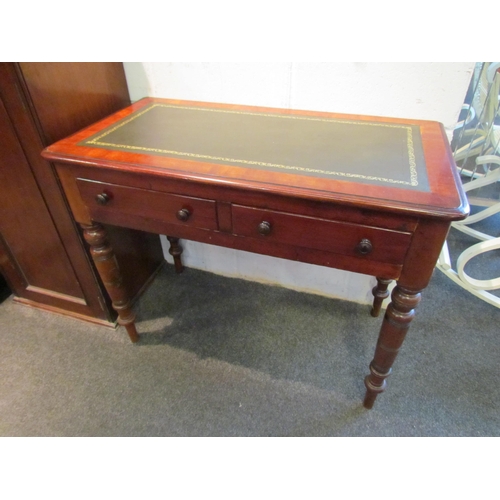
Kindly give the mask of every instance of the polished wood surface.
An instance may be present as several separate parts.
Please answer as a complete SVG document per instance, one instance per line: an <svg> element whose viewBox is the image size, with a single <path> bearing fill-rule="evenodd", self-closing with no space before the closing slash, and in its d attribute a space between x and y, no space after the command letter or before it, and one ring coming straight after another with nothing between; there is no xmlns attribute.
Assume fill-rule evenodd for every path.
<svg viewBox="0 0 500 500"><path fill-rule="evenodd" d="M466 217L468 208L442 126L434 122L372 117L147 98L46 149L42 154L55 163L75 219L86 228L101 224L133 228L168 235L176 265L181 268L178 237L277 257L377 276L372 314L378 315L390 281L398 280L382 324L379 340L365 385L367 389L365 407L370 408L378 394L385 389L386 381L423 290L428 283L451 222ZM309 121L314 119L315 147L301 143L308 153L300 155L305 163L291 166L287 161L296 154L296 140L287 146L287 136L278 124L280 115L293 120L295 138L303 125L311 133ZM95 261L111 296L116 295L116 266L104 266ZM373 150L364 151L365 173L357 157L352 170L346 162L353 150L363 151L360 129ZM352 142L342 153L344 161L336 165L325 143L331 140L340 148L344 142ZM153 105L166 108L169 113L153 115L164 125L154 129L141 120L148 117ZM133 341L137 340L135 331L130 331L131 317L125 298L120 296L118 309L127 309L122 318ZM233 135L241 144L229 148L226 143L228 126L238 129ZM391 165L381 163L385 150L377 126L384 129L383 136L392 149L386 153ZM263 123L261 118L270 119L275 126L266 125L266 137L251 128ZM311 175L311 168L305 166L317 161L319 175ZM192 143L185 139L186 130L199 141ZM270 151L271 144L279 144L283 151ZM217 114L217 119L210 125L211 115L205 111ZM190 130L199 126L203 135ZM393 131L399 135L394 138L387 136ZM402 172L397 172L400 160Z"/></svg>
<svg viewBox="0 0 500 500"><path fill-rule="evenodd" d="M129 103L128 92L122 65L114 63L0 63L0 129L2 137L0 144L0 234L5 257L0 265L0 271L6 278L18 302L92 321L114 326L116 314L85 247L82 235L73 218L53 166L40 155L44 147L116 111ZM125 266L134 260L136 272L124 277L130 295L136 296L162 262L162 253L158 237L143 232L120 228L109 228L109 236L119 260Z"/></svg>
<svg viewBox="0 0 500 500"><path fill-rule="evenodd" d="M458 178L456 172L449 167L453 162L442 125L436 122L362 116L256 107L146 98L85 130L80 133L58 143L57 149L49 148L52 157L63 160L72 158L84 165L113 166L113 162L122 161L121 171L126 172L160 173L166 170L172 179L186 179L199 180L247 189L265 190L288 196L330 201L333 192L336 201L360 207L387 209L390 201L390 208L399 208L401 213L439 217L453 220L461 216L466 205L456 189ZM385 185L355 182L347 177L342 179L300 175L287 171L283 173L270 170L231 165L215 160L210 161L203 157L199 160L189 156L183 157L151 154L148 148L133 147L123 151L115 147L93 147L91 138L120 124L120 120L129 119L153 104L163 104L222 110L234 112L271 113L279 115L327 119L370 123L376 121L382 125L419 126L429 188L424 192L403 184ZM370 165L365 177L370 178L371 174L385 165ZM82 144L87 138L88 144Z"/></svg>
<svg viewBox="0 0 500 500"><path fill-rule="evenodd" d="M22 82L29 94L32 108L36 113L44 143L48 145L69 135L127 106L130 102L123 65L122 63L97 63L93 62L67 63L19 62L18 67L22 77Z"/></svg>

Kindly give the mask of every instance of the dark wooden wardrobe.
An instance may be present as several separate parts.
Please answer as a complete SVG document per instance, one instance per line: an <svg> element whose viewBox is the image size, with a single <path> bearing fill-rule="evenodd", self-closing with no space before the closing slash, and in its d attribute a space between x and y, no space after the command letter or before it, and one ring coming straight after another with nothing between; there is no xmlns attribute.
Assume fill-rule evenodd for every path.
<svg viewBox="0 0 500 500"><path fill-rule="evenodd" d="M89 257L80 231L73 220L53 167L39 155L41 150L46 146L128 105L130 101L122 63L0 63L0 272L6 280L17 302L107 325L113 325L116 317L109 300ZM110 236L122 268L126 270L125 285L133 296L138 296L164 261L158 236L136 231L110 228Z"/></svg>

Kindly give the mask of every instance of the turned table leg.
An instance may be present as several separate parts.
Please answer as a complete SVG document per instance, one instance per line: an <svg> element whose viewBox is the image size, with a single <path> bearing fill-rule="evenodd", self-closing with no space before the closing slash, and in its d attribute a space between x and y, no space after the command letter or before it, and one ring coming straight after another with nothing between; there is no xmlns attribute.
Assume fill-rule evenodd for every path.
<svg viewBox="0 0 500 500"><path fill-rule="evenodd" d="M94 223L91 225L81 224L83 230L84 238L90 246L90 252L98 272L111 299L113 308L118 312L118 323L126 328L126 330L132 342L136 342L140 339L135 326L135 315L131 307L130 301L123 283L123 278L117 262L116 257L111 246L108 241L105 229L100 224Z"/></svg>
<svg viewBox="0 0 500 500"><path fill-rule="evenodd" d="M383 300L389 297L389 292L387 289L392 281L391 279L376 278L377 280L377 285L372 289L372 293L374 297L373 305L371 310L371 314L374 318L379 316Z"/></svg>
<svg viewBox="0 0 500 500"><path fill-rule="evenodd" d="M167 238L170 244L169 252L172 256L174 260L175 270L178 274L182 272L184 268L183 267L181 259L181 255L184 249L179 245L179 238L175 237L167 236Z"/></svg>
<svg viewBox="0 0 500 500"><path fill-rule="evenodd" d="M398 285L392 292L392 300L387 309L380 332L373 360L370 365L370 374L365 379L365 385L367 390L364 402L365 408L371 409L378 394L384 391L386 387L386 378L390 375L392 365L403 342L411 321L415 313L414 309L419 303L421 296L420 291L414 291L406 289Z"/></svg>

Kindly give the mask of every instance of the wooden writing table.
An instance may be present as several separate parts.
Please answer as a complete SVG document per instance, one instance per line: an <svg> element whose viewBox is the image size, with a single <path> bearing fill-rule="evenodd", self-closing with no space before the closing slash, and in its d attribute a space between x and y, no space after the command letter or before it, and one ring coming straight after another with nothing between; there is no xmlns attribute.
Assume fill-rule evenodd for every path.
<svg viewBox="0 0 500 500"><path fill-rule="evenodd" d="M42 155L56 164L57 171L76 221L82 226L93 260L125 328L134 343L139 339L130 302L122 286L122 275L101 223L168 235L177 271L182 270L178 237L298 261L377 276L372 315L377 316L391 280L397 280L365 383L367 390L364 406L371 409L377 395L385 389L386 379L419 303L421 290L427 286L452 221L466 218L468 207L442 126L435 122L361 116L146 98L94 125L47 148Z"/></svg>

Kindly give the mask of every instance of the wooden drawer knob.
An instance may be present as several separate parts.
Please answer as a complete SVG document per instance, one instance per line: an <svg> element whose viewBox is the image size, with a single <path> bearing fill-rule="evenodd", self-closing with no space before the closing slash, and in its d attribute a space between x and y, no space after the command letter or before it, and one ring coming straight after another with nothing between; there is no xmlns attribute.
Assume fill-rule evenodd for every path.
<svg viewBox="0 0 500 500"><path fill-rule="evenodd" d="M266 236L270 234L271 230L271 225L270 223L266 221L262 221L258 226L258 232L262 235Z"/></svg>
<svg viewBox="0 0 500 500"><path fill-rule="evenodd" d="M101 205L105 205L109 202L111 198L110 195L104 192L97 195L95 199L97 203Z"/></svg>
<svg viewBox="0 0 500 500"><path fill-rule="evenodd" d="M180 210L179 210L176 215L179 220L184 222L188 220L191 215L191 211L185 208L184 208Z"/></svg>
<svg viewBox="0 0 500 500"><path fill-rule="evenodd" d="M364 255L370 254L373 248L372 243L367 239L362 239L358 245L357 245L356 249L359 254Z"/></svg>

